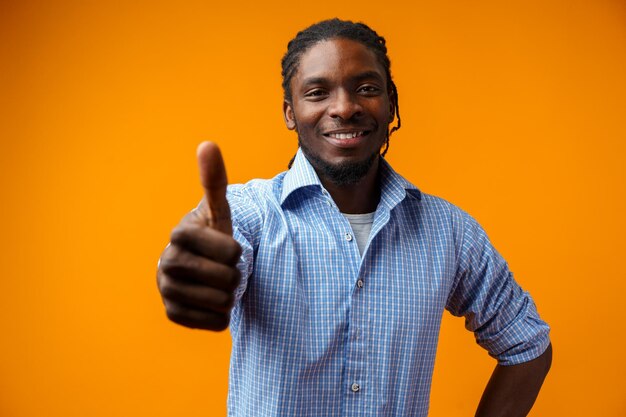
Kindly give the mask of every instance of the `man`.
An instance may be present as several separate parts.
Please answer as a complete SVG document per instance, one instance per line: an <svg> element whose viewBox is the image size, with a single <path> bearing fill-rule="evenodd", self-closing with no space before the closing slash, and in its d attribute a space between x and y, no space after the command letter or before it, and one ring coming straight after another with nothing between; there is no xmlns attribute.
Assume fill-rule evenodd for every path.
<svg viewBox="0 0 626 417"><path fill-rule="evenodd" d="M300 148L288 170L271 179L228 186L223 162L216 144L202 143L197 154L206 199L173 230L171 243L162 255L157 277L169 319L188 327L221 330L230 325L233 340L228 404L229 416L426 416L439 327L444 308L466 318L466 327L475 332L477 342L499 361L480 403L477 416L525 416L532 406L552 360L548 326L540 319L530 296L522 291L478 224L467 214L443 200L425 194L394 172L382 157L389 146L389 126L397 116L399 129L398 93L392 78L384 39L365 25L333 19L316 24L299 33L290 43L283 61L284 115L287 128L297 131Z"/></svg>

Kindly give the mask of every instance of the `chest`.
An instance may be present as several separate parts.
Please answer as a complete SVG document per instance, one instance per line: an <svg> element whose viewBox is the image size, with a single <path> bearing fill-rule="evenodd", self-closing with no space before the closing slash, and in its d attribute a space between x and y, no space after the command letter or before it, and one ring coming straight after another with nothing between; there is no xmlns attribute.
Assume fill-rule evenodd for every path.
<svg viewBox="0 0 626 417"><path fill-rule="evenodd" d="M264 305L263 310L257 309L255 317L272 325L283 322L285 326L309 326L315 329L316 323L324 323L324 329L345 323L348 316L357 314L367 323L375 321L389 328L397 327L417 330L426 317L431 317L436 321L442 314L455 273L455 247L451 232L441 225L426 221L417 210L378 211L362 257L359 252L353 232L348 221L331 207L327 210L322 206L316 210L288 211L279 216L268 217L256 252L253 273L249 279L246 298L254 305Z"/></svg>

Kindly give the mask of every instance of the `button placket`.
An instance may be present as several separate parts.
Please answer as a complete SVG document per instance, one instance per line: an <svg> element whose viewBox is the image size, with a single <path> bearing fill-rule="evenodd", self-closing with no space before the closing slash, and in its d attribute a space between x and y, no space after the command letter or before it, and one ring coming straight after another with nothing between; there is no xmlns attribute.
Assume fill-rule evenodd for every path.
<svg viewBox="0 0 626 417"><path fill-rule="evenodd" d="M364 296L359 292L352 293L352 313L349 322L350 333L346 355L346 379L343 386L348 388L347 392L354 395L353 401L362 401L364 394L360 393L364 387L361 384L366 382L362 379L367 370L368 362L366 357L367 347L367 340L366 333L363 329L363 319L361 315L364 305ZM350 224L346 224L350 221L346 217L345 227L343 234L346 244L354 247L346 246L346 250L352 255L360 255L356 238ZM355 268L353 277L358 280L351 282L360 289L364 287L364 281L360 277L360 267Z"/></svg>

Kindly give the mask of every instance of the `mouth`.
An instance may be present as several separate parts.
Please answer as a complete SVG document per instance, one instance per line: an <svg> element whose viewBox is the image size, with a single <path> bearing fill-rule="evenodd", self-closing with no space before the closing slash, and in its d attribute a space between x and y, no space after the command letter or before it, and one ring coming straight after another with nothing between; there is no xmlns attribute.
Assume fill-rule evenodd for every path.
<svg viewBox="0 0 626 417"><path fill-rule="evenodd" d="M337 132L332 132L326 133L323 135L329 138L340 140L353 139L359 137L365 136L365 135L369 134L369 131L363 130L359 131L355 131Z"/></svg>
<svg viewBox="0 0 626 417"><path fill-rule="evenodd" d="M339 131L333 131L322 134L326 137L329 143L338 148L347 149L353 148L359 146L366 138L371 132L371 130L343 130Z"/></svg>

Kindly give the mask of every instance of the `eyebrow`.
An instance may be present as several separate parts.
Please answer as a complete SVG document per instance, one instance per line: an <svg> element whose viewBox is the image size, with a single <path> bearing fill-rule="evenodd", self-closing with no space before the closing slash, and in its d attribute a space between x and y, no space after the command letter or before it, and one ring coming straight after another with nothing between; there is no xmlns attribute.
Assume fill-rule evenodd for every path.
<svg viewBox="0 0 626 417"><path fill-rule="evenodd" d="M310 77L304 80L303 81L302 86L306 88L312 85L322 84L326 84L328 83L328 79L324 77Z"/></svg>
<svg viewBox="0 0 626 417"><path fill-rule="evenodd" d="M359 74L352 78L357 82L360 82L369 79L374 79L379 82L384 83L384 80L378 72L374 71L366 71ZM302 81L302 86L306 88L312 85L327 84L329 81L329 79L324 77L310 77Z"/></svg>
<svg viewBox="0 0 626 417"><path fill-rule="evenodd" d="M374 71L366 71L356 76L355 79L358 81L363 81L369 79L374 79L380 82L384 82L384 80L378 72Z"/></svg>

